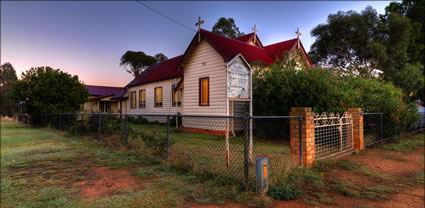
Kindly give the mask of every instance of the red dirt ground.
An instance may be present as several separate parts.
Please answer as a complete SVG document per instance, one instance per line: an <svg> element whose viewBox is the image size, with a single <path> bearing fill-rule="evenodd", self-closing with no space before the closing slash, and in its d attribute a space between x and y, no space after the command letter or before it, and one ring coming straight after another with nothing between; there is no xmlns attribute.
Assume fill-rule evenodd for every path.
<svg viewBox="0 0 425 208"><path fill-rule="evenodd" d="M424 171L424 151L425 147L421 147L421 148L413 152L406 154L399 152L385 150L379 149L368 150L362 154L348 156L342 159L351 160L349 161L360 163L378 171L381 171L393 175L397 176L408 175L414 172ZM407 160L403 162L392 159L385 158L385 156L389 156L402 158Z"/></svg>
<svg viewBox="0 0 425 208"><path fill-rule="evenodd" d="M356 163L360 163L370 168L393 176L414 177L415 173L424 171L424 160L425 148L422 147L417 150L410 153L404 154L399 152L377 149L366 150L361 154L352 155L341 158L342 159L351 161ZM338 207L348 207L359 206L379 208L423 208L425 201L425 189L423 185L416 184L400 191L398 194L390 195L391 198L387 200L376 200L356 199L350 198L340 195L336 195L332 201L338 205L320 205L319 207L325 208ZM366 186L371 186L375 184L375 182L363 177L348 172L336 171L332 171L326 176L346 181L355 185ZM315 206L309 206L299 199L294 201L278 201L275 206L280 208L289 207L299 208L300 207L317 207ZM407 160L403 162L391 159L389 158L403 158Z"/></svg>
<svg viewBox="0 0 425 208"><path fill-rule="evenodd" d="M230 203L228 203L224 205L211 205L213 204L202 205L195 203L189 203L188 202L187 207L196 208L243 208L248 206L244 205L235 203L228 202Z"/></svg>
<svg viewBox="0 0 425 208"><path fill-rule="evenodd" d="M406 154L398 152L379 149L368 149L360 154L356 154L343 157L341 159L363 164L369 168L397 177L412 181L415 173L424 171L424 160L425 148L422 147L417 150ZM332 202L336 205L327 205L311 206L305 203L300 199L289 201L275 201L273 208L290 208L319 207L323 208L350 207L361 207L388 208L423 208L425 201L424 199L425 195L424 186L417 184L414 185L410 184L406 189L400 190L397 194L389 195L390 199L386 200L378 200L356 199L351 198L340 195L333 196ZM344 171L333 170L328 173L326 177L332 177L336 179L342 180L355 185L366 187L376 185L377 183L365 177L360 176L350 172ZM206 207L210 208L217 207L222 207L217 205L208 205L206 206L191 204L194 207ZM237 204L227 204L223 207L244 207L244 206ZM405 161L398 161L391 158L402 158L407 160ZM400 181L401 184L406 181Z"/></svg>
<svg viewBox="0 0 425 208"><path fill-rule="evenodd" d="M100 197L110 195L121 192L124 190L132 190L139 191L143 189L141 185L141 180L134 177L126 170L110 170L106 167L101 167L99 168L92 168L88 173L87 180L81 181L76 182L72 184L72 188L73 187L79 188L79 193L82 197L87 198Z"/></svg>

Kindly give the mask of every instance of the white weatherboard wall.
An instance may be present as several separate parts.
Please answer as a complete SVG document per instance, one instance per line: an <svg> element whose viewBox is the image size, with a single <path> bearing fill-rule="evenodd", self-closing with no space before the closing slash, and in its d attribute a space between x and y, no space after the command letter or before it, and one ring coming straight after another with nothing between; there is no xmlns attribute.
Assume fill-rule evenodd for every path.
<svg viewBox="0 0 425 208"><path fill-rule="evenodd" d="M183 67L184 73L184 106L183 113L185 114L200 115L226 115L226 67L222 57L217 51L206 42L202 41L192 52ZM199 106L199 78L209 77L209 89L210 93L209 98L209 106Z"/></svg>
<svg viewBox="0 0 425 208"><path fill-rule="evenodd" d="M137 86L130 87L128 92L129 98L126 103L127 111L130 114L161 114L165 115L170 113L171 114L175 114L178 112L182 113L182 107L173 107L171 101L172 84L174 83L174 79L175 78L171 79L149 83ZM154 89L158 87L162 87L163 91L163 103L162 107L154 107ZM139 90L146 90L146 108L139 108ZM130 99L132 91L136 91L136 108L130 108L131 103ZM167 118L163 117L147 117L148 120L151 121L165 122ZM178 82L181 78L177 78L176 81ZM184 99L182 102L184 103Z"/></svg>
<svg viewBox="0 0 425 208"><path fill-rule="evenodd" d="M183 67L184 72L183 115L227 115L226 110L226 66L221 55L211 46L206 41L202 41L191 53ZM224 119L202 118L183 118L183 126L186 128L192 128L224 131L226 123ZM209 77L209 106L199 106L199 78Z"/></svg>

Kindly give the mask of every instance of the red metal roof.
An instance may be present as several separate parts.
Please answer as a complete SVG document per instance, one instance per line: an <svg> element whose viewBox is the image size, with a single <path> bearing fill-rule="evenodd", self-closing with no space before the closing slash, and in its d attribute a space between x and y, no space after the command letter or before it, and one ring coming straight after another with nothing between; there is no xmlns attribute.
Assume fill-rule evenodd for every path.
<svg viewBox="0 0 425 208"><path fill-rule="evenodd" d="M201 37L209 43L223 58L225 62L230 60L237 55L241 53L248 62L263 62L268 65L272 64L276 58L281 58L285 51L289 51L294 49L298 39L293 39L269 45L264 47L259 47L251 45L249 43L253 37L253 33L252 33L233 39L208 31L201 29ZM184 54L159 63L154 64L149 67L142 73L129 83L126 87L129 87L156 81L164 80L183 76L183 70L178 69L184 60L184 59L190 52L192 47L196 46L198 42L198 34L196 34L191 43ZM301 43L301 48L311 66L310 60ZM258 40L261 46L262 45L258 38Z"/></svg>
<svg viewBox="0 0 425 208"><path fill-rule="evenodd" d="M238 54L241 53L246 60L250 62L263 62L267 64L272 64L273 60L269 56L266 51L262 48L245 43L244 42L222 36L218 34L201 29L201 32L204 36L207 42L208 42L220 52L224 58L226 62Z"/></svg>
<svg viewBox="0 0 425 208"><path fill-rule="evenodd" d="M297 38L296 38L289 40L280 42L266 46L264 48L272 59L274 60L277 58L281 59L284 53L288 51L290 51L296 48L297 44ZM301 42L300 43L300 44L302 51L304 54L309 64L312 65L312 64Z"/></svg>
<svg viewBox="0 0 425 208"><path fill-rule="evenodd" d="M127 92L127 88L123 88L123 89L112 97L112 99L120 99L125 97L123 96L125 96Z"/></svg>
<svg viewBox="0 0 425 208"><path fill-rule="evenodd" d="M85 85L86 89L88 89L89 93L91 96L102 97L114 95L117 93L118 93L124 88L118 87L101 86L89 85Z"/></svg>
<svg viewBox="0 0 425 208"><path fill-rule="evenodd" d="M284 53L285 52L290 50L295 47L297 42L297 38L289 40L281 42L280 42L266 46L263 48L266 50L270 57L274 60L277 58L279 58L280 59Z"/></svg>
<svg viewBox="0 0 425 208"><path fill-rule="evenodd" d="M247 43L251 42L254 38L254 33L250 33L236 38L234 39L237 40ZM256 39L256 40L262 48L263 46L260 40L257 35L255 36L257 36Z"/></svg>
<svg viewBox="0 0 425 208"><path fill-rule="evenodd" d="M156 81L165 80L167 79L179 77L183 75L183 71L179 70L177 70L177 66L183 56L182 55L167 60L159 63L154 64L149 67L143 72L128 84L127 87L143 84Z"/></svg>

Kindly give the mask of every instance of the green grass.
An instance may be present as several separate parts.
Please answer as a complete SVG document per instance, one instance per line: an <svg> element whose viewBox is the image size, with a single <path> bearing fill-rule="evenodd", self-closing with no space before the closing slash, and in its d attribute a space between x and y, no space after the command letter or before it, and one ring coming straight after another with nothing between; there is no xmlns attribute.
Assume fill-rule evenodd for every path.
<svg viewBox="0 0 425 208"><path fill-rule="evenodd" d="M189 171L167 166L158 161L147 158L135 150L114 151L107 147L101 145L97 142L83 139L50 129L41 129L31 128L15 122L2 121L1 128L1 181L0 192L2 196L1 207L118 207L181 207L190 201L194 202L222 204L230 200L247 204L269 206L271 202L266 198L257 196L253 193L243 191L243 186L231 177L211 177L211 175L199 175ZM145 181L143 191L136 192L132 191L126 191L110 196L86 199L78 196L78 189L69 187L72 182L86 179L88 172L91 168L105 166L111 169L128 169L133 175ZM85 167L78 166L87 163Z"/></svg>
<svg viewBox="0 0 425 208"><path fill-rule="evenodd" d="M170 152L170 160L172 164L182 167L189 168L202 173L207 172L213 174L226 175L230 175L243 181L244 174L243 172L244 166L244 139L241 135L230 139L229 150L230 148L230 164L227 168L225 157L225 136L185 132L178 132L174 127L170 127L170 141L171 145ZM266 140L259 138L254 138L253 158L258 157L267 157L269 161L269 167L270 173L275 173L269 176L269 184L277 184L280 177L285 174L295 165L291 163L290 154L290 149L289 145ZM167 130L165 125L155 124L132 124L131 122L130 127L136 132L143 132L147 134L157 134L166 135ZM143 149L143 143L140 139L130 141L132 147ZM251 166L250 171L251 181L255 181L255 167Z"/></svg>
<svg viewBox="0 0 425 208"><path fill-rule="evenodd" d="M401 162L407 162L407 159L399 157L398 157L391 155L384 155L385 156L382 158L387 159L398 161Z"/></svg>
<svg viewBox="0 0 425 208"><path fill-rule="evenodd" d="M415 134L417 135L412 135L408 136L398 137L393 141L389 143L379 146L383 149L397 151L406 153L409 152L416 150L419 146L424 146L425 144L424 134Z"/></svg>

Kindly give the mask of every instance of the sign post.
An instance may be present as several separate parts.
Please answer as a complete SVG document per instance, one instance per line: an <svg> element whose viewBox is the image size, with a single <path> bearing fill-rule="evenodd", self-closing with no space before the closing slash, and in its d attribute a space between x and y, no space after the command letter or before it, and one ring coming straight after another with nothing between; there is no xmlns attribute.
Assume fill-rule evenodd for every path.
<svg viewBox="0 0 425 208"><path fill-rule="evenodd" d="M249 135L249 162L252 163L253 161L253 152L252 148L253 144L252 123L252 69L248 63L240 53L227 63L227 101L226 99L227 107L227 116L234 116L235 108L234 102L249 102L249 126L250 130ZM226 127L226 159L227 157L229 142L229 131L232 130L234 133L234 126L232 122L231 129L229 129L231 123L227 122ZM230 102L232 102L232 109L229 109Z"/></svg>

